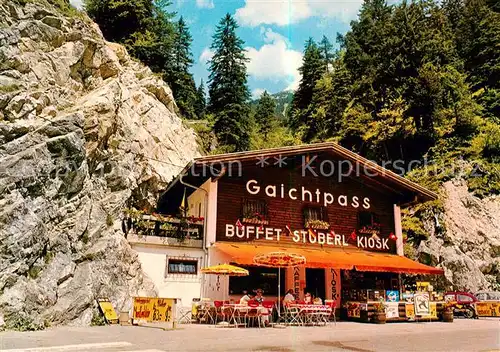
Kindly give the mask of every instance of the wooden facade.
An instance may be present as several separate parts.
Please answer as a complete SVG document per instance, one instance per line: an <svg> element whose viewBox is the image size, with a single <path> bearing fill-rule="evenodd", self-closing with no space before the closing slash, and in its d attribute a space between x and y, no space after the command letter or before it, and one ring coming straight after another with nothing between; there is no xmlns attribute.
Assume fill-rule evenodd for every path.
<svg viewBox="0 0 500 352"><path fill-rule="evenodd" d="M381 240L386 239L389 248L363 248L368 250L383 251L395 254L395 241L387 239L394 230L394 220L393 205L399 202L398 195L386 188L382 188L369 180L354 176L344 176L339 179L338 173L328 176L320 176L319 164L328 157L324 154L315 164L318 169L317 176L308 171L303 175L303 169L299 163L293 161L287 168L274 165L262 167L253 163L242 163L242 177L225 175L218 180L216 241L247 241L255 238L226 237L226 225L235 225L239 219L242 225L267 228L282 229L279 243L297 246L322 246L317 243L295 242L287 227L293 232L307 230L306 213L309 208L321 213L325 222L329 224L328 228L313 228L314 232L329 233L332 229L335 234L342 235L346 241L355 229L358 237L371 238L374 232L369 230L362 234L362 216L372 215L378 224L377 235ZM245 205L251 202L265 204L266 209L265 214L253 221L245 217ZM334 199L332 203L325 205L324 193L331 194ZM276 197L265 194L268 186L275 187ZM290 189L297 189L291 194L298 199L291 199L289 195ZM356 241L350 241L349 246L356 246ZM303 187L305 201L301 200ZM270 242L265 239L259 239L255 241ZM320 191L319 202L316 192ZM268 193L274 193L272 187ZM260 186L259 193L254 194ZM274 236L276 242L276 232Z"/></svg>

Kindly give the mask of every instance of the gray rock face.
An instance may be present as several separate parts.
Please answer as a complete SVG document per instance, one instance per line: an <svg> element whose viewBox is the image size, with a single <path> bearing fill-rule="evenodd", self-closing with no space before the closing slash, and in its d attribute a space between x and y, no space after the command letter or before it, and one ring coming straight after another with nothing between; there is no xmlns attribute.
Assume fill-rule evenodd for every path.
<svg viewBox="0 0 500 352"><path fill-rule="evenodd" d="M421 243L418 249L419 255L429 257L434 265L439 263L444 269L447 282L456 290L462 290L474 292L491 289L496 290L500 289L500 198L495 196L484 199L479 199L468 192L466 181L462 180L444 182L443 187L445 192L443 221L446 230L440 235L435 229L436 223L430 220L425 224L432 236L426 241Z"/></svg>
<svg viewBox="0 0 500 352"><path fill-rule="evenodd" d="M0 0L0 323L13 328L33 328L55 324L90 324L95 298L109 296L117 310L129 309L131 294L155 294L155 287L143 273L135 253L123 237L121 226L122 209L132 200L143 207L153 207L157 199L157 191L165 186L198 151L194 132L186 128L176 114L176 107L170 88L147 68L131 59L123 47L105 41L100 32L90 21L62 16L55 8L42 2L28 2L24 7L5 0Z"/></svg>

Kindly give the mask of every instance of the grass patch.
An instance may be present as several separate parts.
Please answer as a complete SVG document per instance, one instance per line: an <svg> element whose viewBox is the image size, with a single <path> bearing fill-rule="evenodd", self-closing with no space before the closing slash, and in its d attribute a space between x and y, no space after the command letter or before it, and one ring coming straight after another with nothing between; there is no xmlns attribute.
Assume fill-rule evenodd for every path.
<svg viewBox="0 0 500 352"><path fill-rule="evenodd" d="M93 315L90 324L92 326L102 326L106 325L105 319L104 318L100 312L99 313L98 309L94 309L93 311Z"/></svg>
<svg viewBox="0 0 500 352"><path fill-rule="evenodd" d="M114 222L113 216L112 215L108 213L106 217L106 225L109 227L113 226Z"/></svg>
<svg viewBox="0 0 500 352"><path fill-rule="evenodd" d="M16 84L12 84L8 85L4 85L0 86L0 92L3 93L8 93L16 91L20 89L20 86Z"/></svg>
<svg viewBox="0 0 500 352"><path fill-rule="evenodd" d="M36 279L39 275L42 269L41 268L36 266L32 266L28 271L27 273L29 278L34 279Z"/></svg>
<svg viewBox="0 0 500 352"><path fill-rule="evenodd" d="M44 329L46 327L45 324L41 324L36 322L30 317L22 313L18 314L13 314L9 316L5 319L6 328L8 329L20 331L35 331Z"/></svg>

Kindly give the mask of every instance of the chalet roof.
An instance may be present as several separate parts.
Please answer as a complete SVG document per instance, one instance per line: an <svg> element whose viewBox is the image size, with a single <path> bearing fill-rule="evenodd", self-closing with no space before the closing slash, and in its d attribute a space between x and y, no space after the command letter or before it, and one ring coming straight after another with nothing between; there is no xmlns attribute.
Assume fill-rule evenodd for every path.
<svg viewBox="0 0 500 352"><path fill-rule="evenodd" d="M199 187L207 178L193 177L189 172L190 168L206 164L222 163L251 161L263 157L270 157L279 155L283 156L293 156L302 154L319 153L329 153L345 160L348 160L370 171L370 177L366 176L361 176L370 182L382 188L389 189L397 193L405 195L405 202L419 202L433 200L438 198L437 194L359 155L333 142L320 143L291 146L250 151L204 156L196 158L185 167L180 174L169 186L164 194L168 193L170 190L176 186L182 175L184 175L184 180Z"/></svg>
<svg viewBox="0 0 500 352"><path fill-rule="evenodd" d="M437 194L375 163L333 142L318 143L266 149L206 156L195 158L193 163L200 164L207 163L222 162L251 160L260 157L278 155L286 156L304 153L319 152L329 152L350 161L357 163L373 172L384 179L402 187L412 192L422 200L434 200L438 198Z"/></svg>

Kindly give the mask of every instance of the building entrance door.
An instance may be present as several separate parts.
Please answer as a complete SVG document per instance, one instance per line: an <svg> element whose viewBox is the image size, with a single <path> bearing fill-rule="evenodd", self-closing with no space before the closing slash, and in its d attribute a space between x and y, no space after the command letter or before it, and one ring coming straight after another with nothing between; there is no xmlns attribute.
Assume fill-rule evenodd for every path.
<svg viewBox="0 0 500 352"><path fill-rule="evenodd" d="M306 268L306 286L305 291L310 293L316 297L320 297L324 303L325 297L325 269Z"/></svg>

